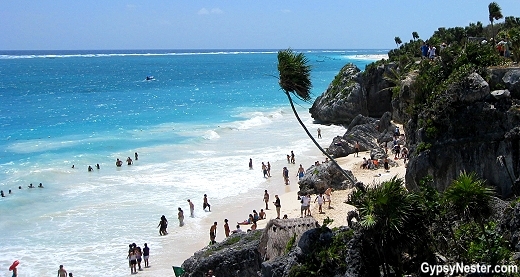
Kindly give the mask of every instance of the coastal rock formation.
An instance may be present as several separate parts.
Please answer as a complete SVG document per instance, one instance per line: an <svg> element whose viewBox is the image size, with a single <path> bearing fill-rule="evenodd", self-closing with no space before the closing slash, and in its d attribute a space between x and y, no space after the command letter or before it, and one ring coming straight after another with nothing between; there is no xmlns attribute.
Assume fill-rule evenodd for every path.
<svg viewBox="0 0 520 277"><path fill-rule="evenodd" d="M314 119L318 122L326 124L349 124L356 116L361 115L371 117L381 117L384 113L392 110L391 104L392 92L388 89L390 85L387 81L383 79L383 74L391 68L395 67L395 64L383 65L370 68L368 72L362 73L354 64L348 64L344 66L324 93L316 99L309 111Z"/></svg>
<svg viewBox="0 0 520 277"><path fill-rule="evenodd" d="M335 157L343 157L355 153L355 147L356 141L359 145L360 151L366 151L376 149L383 151L382 147L383 143L392 141L394 132L397 126L391 123L391 113L386 111L379 120L361 115L356 116L349 125L346 133L342 136L338 136L334 138L331 144L327 149L327 153Z"/></svg>
<svg viewBox="0 0 520 277"><path fill-rule="evenodd" d="M316 166L312 166L306 170L306 172L303 178L298 181L300 190L299 195L324 193L326 189L330 187L337 190L340 189L346 189L350 187L350 183L348 180L334 164L330 162L326 162ZM356 181L356 179L350 170L346 170L347 174L349 174L352 179Z"/></svg>
<svg viewBox="0 0 520 277"><path fill-rule="evenodd" d="M294 243L305 248L300 242L305 233L318 227L318 223L313 217L306 218L284 219L286 220L274 219L269 221L264 229L250 232L232 235L222 242L207 247L197 252L191 257L183 263L182 267L185 271L184 277L196 277L203 276L209 269L213 270L216 276L242 277L263 276L286 276L292 266L296 261L295 252L291 255L286 256L288 241L294 238Z"/></svg>
<svg viewBox="0 0 520 277"><path fill-rule="evenodd" d="M442 192L462 171L475 172L491 186L496 188L497 193L503 197L511 195L514 184L520 174L520 108L518 101L502 94L498 99L491 95L488 83L476 73L472 73L458 83L452 84L446 92L446 96L449 101L445 101L443 109L432 111L422 111L417 122L409 120L407 127L408 141L416 150L409 163L406 175L406 184L409 189L416 189L419 181L426 176L433 176L434 186ZM437 123L428 125L428 118L435 118ZM505 72L504 76L511 75Z"/></svg>
<svg viewBox="0 0 520 277"><path fill-rule="evenodd" d="M252 232L239 234L234 234L222 242L208 246L197 252L183 263L182 267L185 271L184 277L196 277L203 276L209 269L213 270L216 276L244 277L259 276L258 272L261 268L262 258L258 248L263 230L257 230Z"/></svg>

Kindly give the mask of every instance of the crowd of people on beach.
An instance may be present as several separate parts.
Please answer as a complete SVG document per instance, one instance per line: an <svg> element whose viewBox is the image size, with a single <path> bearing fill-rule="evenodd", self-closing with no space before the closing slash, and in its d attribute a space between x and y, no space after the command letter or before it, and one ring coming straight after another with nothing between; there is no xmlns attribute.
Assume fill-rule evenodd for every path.
<svg viewBox="0 0 520 277"><path fill-rule="evenodd" d="M141 264L144 259L144 268L149 268L149 256L150 250L147 244L148 243L144 243L144 248L141 249L141 247L136 245L136 243L131 243L133 244L129 244L129 248L127 258L129 262L129 267L131 271L131 274L137 274L137 270L142 271L143 269L142 265Z"/></svg>

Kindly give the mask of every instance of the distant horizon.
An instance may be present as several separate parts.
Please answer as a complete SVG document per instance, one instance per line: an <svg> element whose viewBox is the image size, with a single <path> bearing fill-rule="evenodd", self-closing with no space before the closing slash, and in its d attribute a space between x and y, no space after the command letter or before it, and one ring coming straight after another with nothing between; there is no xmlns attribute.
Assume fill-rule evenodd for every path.
<svg viewBox="0 0 520 277"><path fill-rule="evenodd" d="M449 28L467 25L481 21L484 25L490 24L488 6L491 0L462 1L440 0L434 3L425 3L421 1L404 0L394 3L378 0L352 3L348 1L276 1L248 2L232 0L175 1L151 0L142 3L138 1L108 1L96 3L84 0L75 0L73 6L66 0L44 1L3 1L0 16L0 50L27 51L69 49L73 50L122 49L284 49L290 47L296 49L394 49L396 36L406 43L413 38L412 32L419 34L419 39L428 39L440 27ZM520 16L520 6L517 0L498 0L503 16ZM494 21L500 24L504 19Z"/></svg>
<svg viewBox="0 0 520 277"><path fill-rule="evenodd" d="M19 51L195 51L242 51L246 50L253 51L275 51L284 50L289 48L296 51L308 50L327 51L337 51L360 50L386 50L388 51L396 48L295 48L288 47L284 48L131 48L125 49L121 48L91 49L0 49L0 52Z"/></svg>

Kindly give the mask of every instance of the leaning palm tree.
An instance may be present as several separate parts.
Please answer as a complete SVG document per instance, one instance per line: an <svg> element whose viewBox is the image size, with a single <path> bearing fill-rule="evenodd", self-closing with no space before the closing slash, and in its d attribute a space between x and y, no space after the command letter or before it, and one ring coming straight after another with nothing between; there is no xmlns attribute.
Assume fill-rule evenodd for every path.
<svg viewBox="0 0 520 277"><path fill-rule="evenodd" d="M491 2L488 6L489 15L489 19L491 24L491 29L493 41L495 44L495 36L493 28L493 24L494 20L498 20L504 17L502 15L500 6L495 2Z"/></svg>
<svg viewBox="0 0 520 277"><path fill-rule="evenodd" d="M312 84L310 78L311 66L307 63L309 62L303 53L296 53L289 49L278 51L279 85L288 98L290 105L297 120L309 137L323 154L327 156L329 159L352 184L356 184L352 177L345 172L337 163L319 144L310 133L300 118L295 108L291 95L291 93L303 101L308 102L311 100L310 91Z"/></svg>

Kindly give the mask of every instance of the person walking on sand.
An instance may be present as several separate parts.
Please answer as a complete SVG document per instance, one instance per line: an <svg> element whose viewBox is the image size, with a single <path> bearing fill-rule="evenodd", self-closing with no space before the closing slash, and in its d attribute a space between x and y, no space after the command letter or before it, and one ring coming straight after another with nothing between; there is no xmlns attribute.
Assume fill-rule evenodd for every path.
<svg viewBox="0 0 520 277"><path fill-rule="evenodd" d="M141 266L142 258L142 252L140 247L134 244L135 246L135 250L136 258L137 262L138 270L141 271L143 270Z"/></svg>
<svg viewBox="0 0 520 277"><path fill-rule="evenodd" d="M305 173L305 171L301 163L300 166L301 167L299 167L297 176L299 179L300 180L304 177Z"/></svg>
<svg viewBox="0 0 520 277"><path fill-rule="evenodd" d="M229 237L230 231L230 229L228 223L228 219L224 219L224 229L226 238Z"/></svg>
<svg viewBox="0 0 520 277"><path fill-rule="evenodd" d="M289 171L286 166L285 168L284 166L283 171L283 176L285 184L285 185L289 185Z"/></svg>
<svg viewBox="0 0 520 277"><path fill-rule="evenodd" d="M56 276L61 277L67 277L67 271L65 270L63 265L61 265L59 266L58 275Z"/></svg>
<svg viewBox="0 0 520 277"><path fill-rule="evenodd" d="M331 209L331 198L332 188L329 187L325 192L325 198L326 200L324 201L328 202L328 209Z"/></svg>
<svg viewBox="0 0 520 277"><path fill-rule="evenodd" d="M178 210L178 214L179 226L182 227L184 226L184 216L183 211L179 206Z"/></svg>
<svg viewBox="0 0 520 277"><path fill-rule="evenodd" d="M318 206L319 214L323 214L322 207L323 204L325 200L323 195L321 192L316 198L314 202L318 201Z"/></svg>
<svg viewBox="0 0 520 277"><path fill-rule="evenodd" d="M150 250L148 246L147 247L147 243L144 243L143 254L144 263L144 267L147 268L149 267L149 256Z"/></svg>
<svg viewBox="0 0 520 277"><path fill-rule="evenodd" d="M203 208L204 212L207 206L208 209L210 213L211 212L211 208L209 203L208 202L207 196L208 195L204 194L203 201Z"/></svg>
<svg viewBox="0 0 520 277"><path fill-rule="evenodd" d="M275 219L280 219L280 213L281 205L280 200L278 196L279 195L275 195L275 199L277 199L273 202L276 208L277 214L277 218Z"/></svg>
<svg viewBox="0 0 520 277"><path fill-rule="evenodd" d="M271 177L270 170L271 172L271 166L269 160L267 163L267 171L268 177Z"/></svg>
<svg viewBox="0 0 520 277"><path fill-rule="evenodd" d="M267 190L264 191L264 195L263 199L265 203L265 207L267 207L264 209L268 210L269 195Z"/></svg>
<svg viewBox="0 0 520 277"><path fill-rule="evenodd" d="M321 129L319 128L317 128L317 136L318 138L322 138L321 133Z"/></svg>
<svg viewBox="0 0 520 277"><path fill-rule="evenodd" d="M190 217L192 217L193 219L194 215L194 205L190 200L189 198L187 201L189 203L190 211Z"/></svg>
<svg viewBox="0 0 520 277"><path fill-rule="evenodd" d="M215 223L210 227L210 244L215 244L216 242L215 240L216 238L217 222L213 222Z"/></svg>
<svg viewBox="0 0 520 277"><path fill-rule="evenodd" d="M167 235L167 226L168 222L165 216L163 214L162 216L158 226L156 227L160 227L160 228L159 232L161 236L163 235Z"/></svg>

